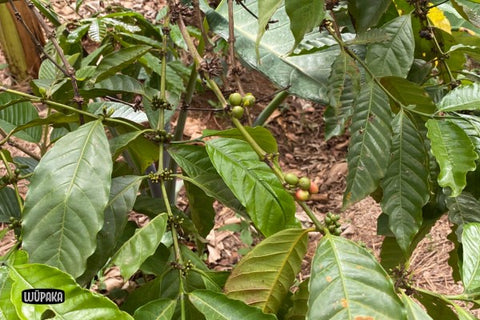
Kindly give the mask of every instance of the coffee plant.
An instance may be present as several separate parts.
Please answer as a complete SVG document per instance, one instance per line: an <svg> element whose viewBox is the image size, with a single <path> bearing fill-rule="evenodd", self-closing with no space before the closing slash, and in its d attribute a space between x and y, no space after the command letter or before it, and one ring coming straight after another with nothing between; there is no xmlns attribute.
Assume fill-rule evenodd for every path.
<svg viewBox="0 0 480 320"><path fill-rule="evenodd" d="M422 0L337 1L305 0L223 1L213 7L204 0L169 1L152 22L136 12L112 5L89 17L63 23L46 1L34 0L28 7L46 20L47 44L40 49L44 60L27 93L0 85L0 159L5 169L0 184L0 220L15 232L17 244L0 259L0 315L2 319L381 319L476 319L469 311L480 306L480 199L478 157L480 150L480 90L478 69L480 58L480 6L477 0L426 1ZM380 262L363 246L342 237L338 214L317 215L304 202L319 189L308 179L281 170L277 143L263 123L289 94L324 105L325 139L349 133L347 184L343 202L344 209L370 195L380 203L383 212L378 219L378 233L384 236ZM463 294L446 295L415 287L410 280L410 256L438 219L446 214L454 226L449 238L455 245L450 260L454 279L463 282ZM214 226L214 200L233 210L263 238L228 272L210 270L205 263L205 238ZM209 90L218 101L198 110L223 114L232 124L231 130L204 130L202 137L183 141L183 131L197 93ZM264 73L280 90L255 120L249 109L257 99L242 89L237 62ZM115 265L130 288L100 294L88 289L95 285L101 289L102 274ZM39 295L44 288L64 290L64 303L31 304L22 302L24 289ZM297 281L311 232L321 234L307 280ZM182 211L176 202L179 183L184 185L189 207ZM294 215L298 204L311 220L311 227L302 226ZM128 219L131 210L149 217L142 227ZM41 155L28 151L20 141L37 144ZM6 144L24 151L29 157L12 156ZM28 181L28 193L20 195L19 184ZM14 7L18 1L0 1ZM77 10L84 1L76 0Z"/></svg>

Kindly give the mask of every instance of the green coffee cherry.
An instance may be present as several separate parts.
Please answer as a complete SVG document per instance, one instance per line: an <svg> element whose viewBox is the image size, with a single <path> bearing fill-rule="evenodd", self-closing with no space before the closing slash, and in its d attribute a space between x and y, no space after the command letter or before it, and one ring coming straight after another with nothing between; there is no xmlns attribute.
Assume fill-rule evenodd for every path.
<svg viewBox="0 0 480 320"><path fill-rule="evenodd" d="M243 116L244 112L244 108L240 106L234 106L232 109L231 113L234 118L239 119Z"/></svg>
<svg viewBox="0 0 480 320"><path fill-rule="evenodd" d="M252 107L255 103L256 100L252 93L247 93L242 99L242 105L245 107Z"/></svg>
<svg viewBox="0 0 480 320"><path fill-rule="evenodd" d="M242 97L240 93L236 92L235 92L231 94L230 95L228 101L231 106L240 106L242 103Z"/></svg>
<svg viewBox="0 0 480 320"><path fill-rule="evenodd" d="M298 182L298 186L303 190L308 191L310 188L311 184L311 180L307 177L301 177Z"/></svg>
<svg viewBox="0 0 480 320"><path fill-rule="evenodd" d="M296 174L292 173L286 173L284 176L285 182L292 186L296 186L299 180L298 176Z"/></svg>

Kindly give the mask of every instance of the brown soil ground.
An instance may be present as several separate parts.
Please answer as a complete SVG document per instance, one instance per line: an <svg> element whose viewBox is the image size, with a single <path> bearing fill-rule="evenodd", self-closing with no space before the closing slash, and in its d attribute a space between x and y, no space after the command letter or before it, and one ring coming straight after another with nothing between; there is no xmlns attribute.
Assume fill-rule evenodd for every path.
<svg viewBox="0 0 480 320"><path fill-rule="evenodd" d="M381 212L379 205L370 197L341 212L342 196L345 186L345 177L347 170L345 157L348 145L348 136L325 141L322 115L323 107L291 96L270 118L266 126L276 136L280 150L280 164L285 171L291 171L303 175L307 175L320 185L320 193L316 195L308 203L320 218L327 212L339 213L341 217L343 236L364 244L378 257L382 242L382 237L376 235L376 220ZM413 285L441 293L456 294L463 292L462 286L451 278L451 268L447 265L448 253L454 246L446 239L451 229L448 221L445 216L433 228L414 252L411 266ZM238 218L230 211L219 207L215 229L209 236L209 263L217 269L228 269L238 261L239 256L238 249L243 246L237 233L217 230L223 225L238 222ZM275 90L263 76L253 72L248 72L248 76L244 74L242 80L245 92L251 92L257 97L258 105L251 113L256 114L265 106ZM208 113L191 113L185 132L186 137L193 137L199 134L203 128L226 128L226 122ZM121 1L122 4L144 13L150 18L154 17L158 1ZM308 262L313 254L320 235L312 235L302 277L308 276ZM75 15L71 9L65 5L68 1L52 1L62 17L70 17ZM0 256L16 242L10 233L0 242ZM0 82L7 86L16 85L8 75L8 69L0 70ZM82 14L86 16L98 7L100 1L85 1L86 5ZM307 225L309 220L298 208L298 218ZM6 147L16 155L24 154L11 146ZM22 145L34 152L38 152L35 146ZM198 96L197 103L201 104L205 99ZM26 185L21 188L26 193ZM0 176L4 169L0 167ZM0 56L0 64L4 62Z"/></svg>

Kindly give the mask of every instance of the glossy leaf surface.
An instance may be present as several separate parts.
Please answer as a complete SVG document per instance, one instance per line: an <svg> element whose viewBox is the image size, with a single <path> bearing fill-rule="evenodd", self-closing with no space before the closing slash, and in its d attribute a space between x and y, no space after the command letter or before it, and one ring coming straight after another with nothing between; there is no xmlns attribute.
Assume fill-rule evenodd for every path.
<svg viewBox="0 0 480 320"><path fill-rule="evenodd" d="M28 320L40 320L42 313L50 309L55 314L56 318L68 320L88 319L95 320L114 319L125 320L133 318L126 313L119 310L115 303L107 298L80 287L71 276L55 268L41 264L22 264L9 267L9 275L13 281L11 295L11 300L15 308L21 319ZM36 289L38 288L53 288L63 290L65 299L64 303L54 304L31 304L23 303L21 299L23 290L28 289Z"/></svg>
<svg viewBox="0 0 480 320"><path fill-rule="evenodd" d="M298 229L286 229L275 234L267 238L255 247L243 258L233 270L225 285L225 292L228 297L234 299L241 300L250 305L259 307L265 313L276 313L279 309L286 296L288 291L301 267L301 262L306 251L308 238L308 230Z"/></svg>
<svg viewBox="0 0 480 320"><path fill-rule="evenodd" d="M309 287L309 309L306 319L318 320L337 319L388 319L397 320L406 319L406 314L402 303L395 291L393 283L384 270L372 255L356 244L346 239L326 234L321 240L315 254L312 264L311 275Z"/></svg>
<svg viewBox="0 0 480 320"><path fill-rule="evenodd" d="M252 150L249 144L241 140L225 138L220 138L207 141L207 152L214 166L227 185L246 209L248 214L257 228L266 236L271 235L276 232L296 225L295 210L295 204L293 198L283 187L278 179L267 165L259 159L257 154Z"/></svg>
<svg viewBox="0 0 480 320"><path fill-rule="evenodd" d="M475 170L476 166L475 161L478 157L474 150L471 140L461 128L455 124L449 121L444 121L433 119L429 119L426 124L428 131L427 135L431 142L431 150L437 161L440 167L440 172L438 176L438 184L443 187L450 187L452 191L451 197L458 196L466 185L466 172Z"/></svg>
<svg viewBox="0 0 480 320"><path fill-rule="evenodd" d="M357 99L350 129L352 135L349 146L349 151L347 157L348 166L347 187L344 195L343 206L346 207L362 199L377 189L378 184L381 178L385 175L390 157L390 150L392 130L391 125L392 116L387 98L384 92L372 81L363 86Z"/></svg>
<svg viewBox="0 0 480 320"><path fill-rule="evenodd" d="M31 179L30 187L26 197L23 220L23 247L29 254L32 262L39 262L51 265L69 273L74 277L78 277L85 271L87 258L94 252L96 245L96 236L102 227L104 218L104 209L108 201L110 191L112 163L108 149L108 141L102 124L99 120L87 124L61 138L45 155L37 166Z"/></svg>
<svg viewBox="0 0 480 320"><path fill-rule="evenodd" d="M429 199L428 186L428 155L422 138L414 124L404 112L400 111L393 120L393 137L390 163L385 177L382 182L383 198L381 203L383 212L389 216L389 226L402 250L406 252L413 238L419 229L422 223L422 208Z"/></svg>

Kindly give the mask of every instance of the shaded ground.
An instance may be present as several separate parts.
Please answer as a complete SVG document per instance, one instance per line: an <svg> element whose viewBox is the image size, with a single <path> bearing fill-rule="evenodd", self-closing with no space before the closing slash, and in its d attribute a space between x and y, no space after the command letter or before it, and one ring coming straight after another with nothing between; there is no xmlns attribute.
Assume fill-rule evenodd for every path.
<svg viewBox="0 0 480 320"><path fill-rule="evenodd" d="M345 185L345 176L347 172L345 157L348 145L348 137L333 139L326 142L323 137L322 107L291 97L284 104L269 120L266 126L278 140L280 151L280 164L285 171L290 171L309 176L320 185L320 193L309 202L319 217L328 212L340 213L344 237L363 243L378 256L382 241L382 237L376 235L376 219L381 212L379 206L370 198L363 200L345 211L341 212L342 196ZM462 292L462 287L454 282L447 262L448 252L453 246L446 238L451 229L446 218L440 220L418 247L412 260L413 282L417 286L443 293L455 294ZM219 207L216 222L215 230L209 237L209 263L217 269L228 269L238 261L239 256L238 249L243 246L238 233L218 229L223 225L238 222L238 218L230 211ZM254 113L258 113L275 89L260 75L249 72L243 83L245 91L254 93L259 103ZM224 119L206 113L192 113L184 133L188 137L197 136L204 127L219 129L227 125ZM156 1L122 1L122 4L144 13L147 17L152 18L158 5ZM308 263L314 252L319 235L312 235L302 277L308 276ZM67 1L52 1L59 10L61 17L74 15L73 10L64 6ZM0 244L0 254L4 253L15 241L10 233ZM86 15L90 12L95 12L99 5L99 1L87 1L82 14ZM15 85L8 76L8 70L0 70L0 81L6 85ZM304 214L298 210L298 217L305 224L309 223ZM14 148L6 146L16 155L24 155ZM201 104L205 100L199 97L196 101ZM25 145L25 147L37 152L34 147ZM0 175L5 170L0 165ZM114 273L111 278L119 281ZM4 59L0 57L0 65ZM106 1L107 5L114 3Z"/></svg>

